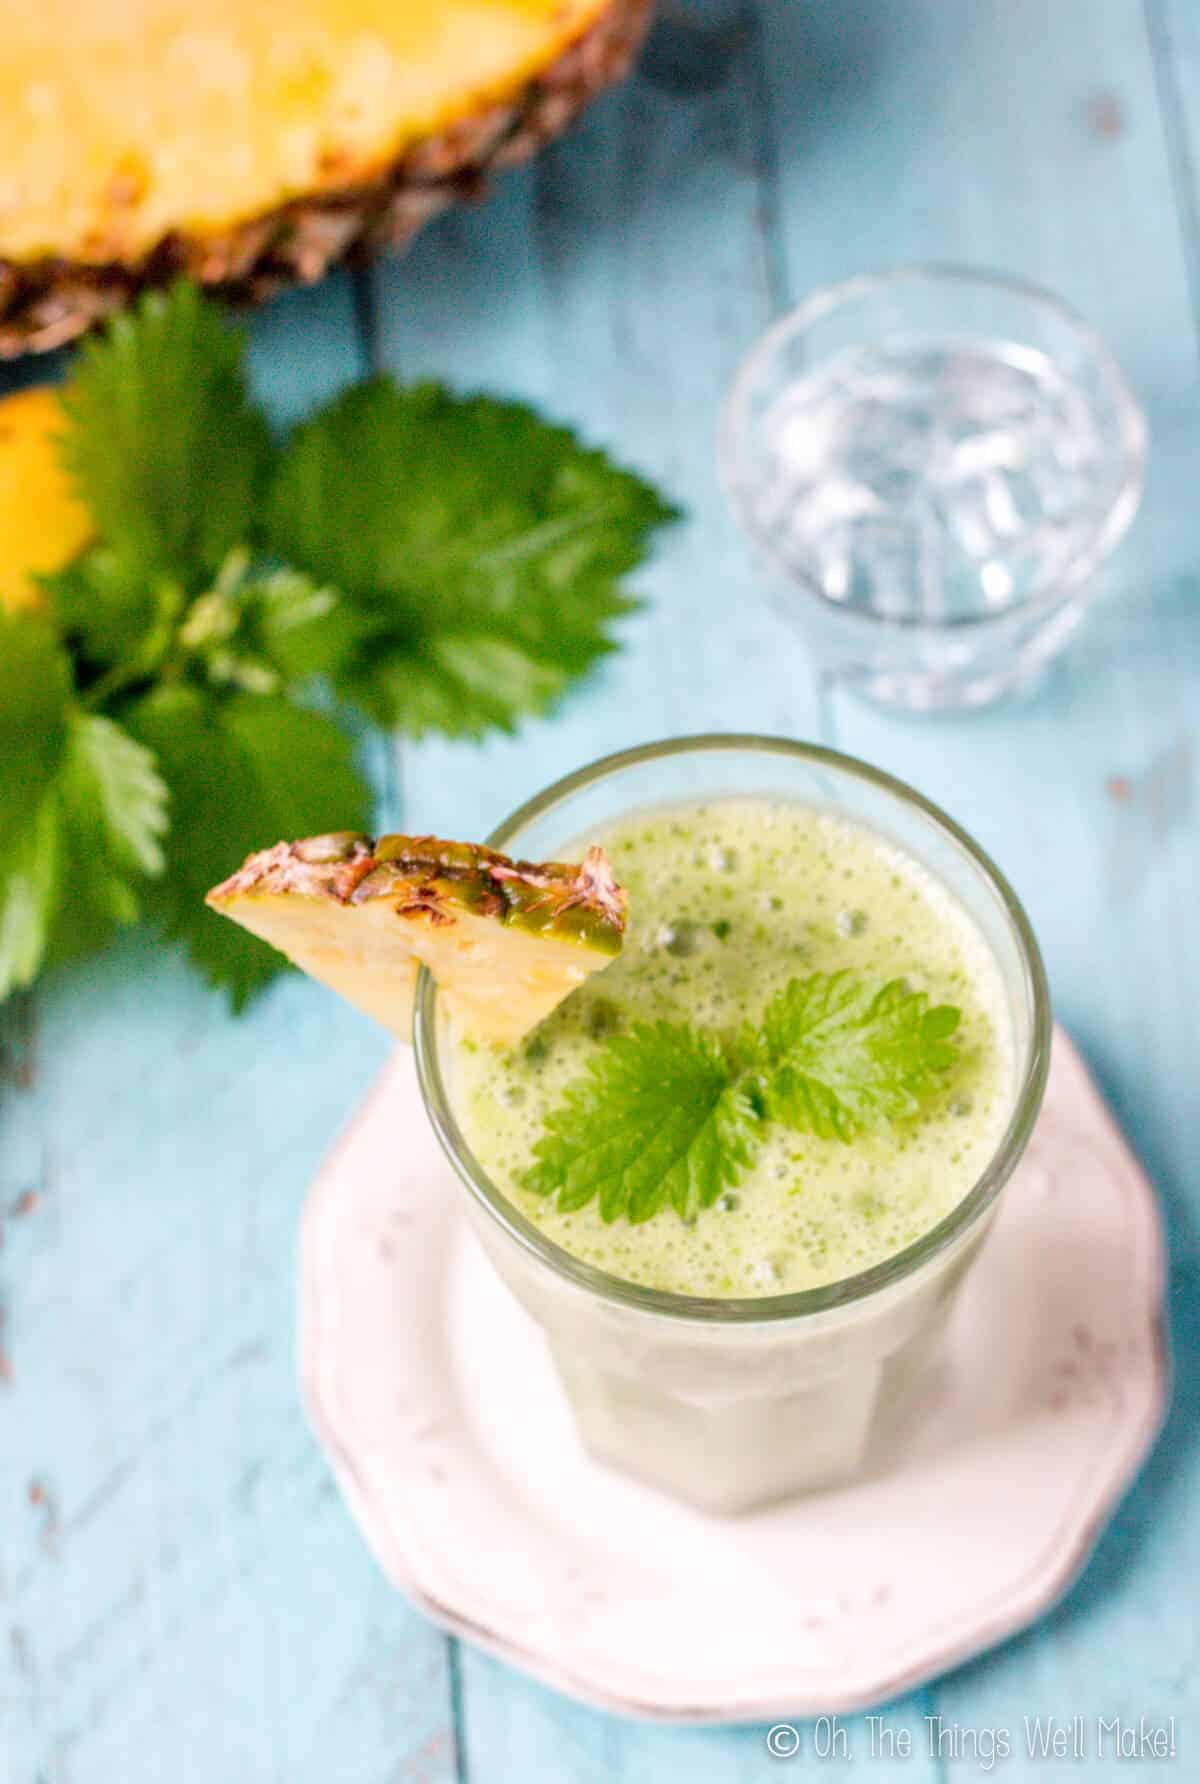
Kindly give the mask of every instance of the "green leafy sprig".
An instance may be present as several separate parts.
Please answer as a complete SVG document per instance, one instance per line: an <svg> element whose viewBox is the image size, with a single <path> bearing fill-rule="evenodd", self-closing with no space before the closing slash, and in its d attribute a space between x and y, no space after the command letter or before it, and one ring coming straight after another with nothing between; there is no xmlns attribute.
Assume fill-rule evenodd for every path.
<svg viewBox="0 0 1200 1784"><path fill-rule="evenodd" d="M918 1115L957 1058L958 1008L930 1003L902 979L883 983L844 971L793 980L768 1003L761 1026L724 1034L663 1021L608 1038L548 1117L524 1185L568 1213L597 1199L601 1219L642 1223L669 1206L688 1222L736 1183L758 1153L767 1123L777 1121L798 1132L843 1142Z"/></svg>
<svg viewBox="0 0 1200 1784"><path fill-rule="evenodd" d="M191 285L148 296L80 351L64 393L63 458L94 521L94 542L44 583L42 610L0 616L0 999L54 961L89 951L143 913L186 944L196 965L239 1006L282 966L277 953L204 909L202 893L246 853L287 836L368 825L369 790L355 764L354 713L417 737L431 731L472 738L543 711L614 646L612 623L635 606L621 585L674 510L646 483L520 405L376 378L351 389L276 442L248 387L244 337Z"/></svg>

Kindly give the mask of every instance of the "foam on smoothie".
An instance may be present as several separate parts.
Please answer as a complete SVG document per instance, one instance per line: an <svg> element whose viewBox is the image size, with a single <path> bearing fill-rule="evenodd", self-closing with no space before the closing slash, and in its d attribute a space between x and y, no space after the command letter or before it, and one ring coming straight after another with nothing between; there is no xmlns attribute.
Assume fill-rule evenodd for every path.
<svg viewBox="0 0 1200 1784"><path fill-rule="evenodd" d="M741 798L637 812L585 839L603 844L629 894L629 928L624 950L511 1053L457 1039L449 1075L463 1135L490 1177L549 1238L580 1258L626 1280L673 1292L724 1297L777 1294L833 1282L884 1260L933 1227L971 1188L992 1155L1011 1111L1014 1089L1009 1019L999 971L983 938L957 900L915 860L864 826L796 804ZM755 1165L732 1192L686 1226L671 1208L639 1226L601 1220L596 1203L567 1215L520 1186L548 1113L607 1032L641 1021L663 1019L724 1027L759 1018L771 995L794 977L843 969L909 983L962 1010L958 1064L920 1120L846 1144L800 1135L772 1123Z"/></svg>

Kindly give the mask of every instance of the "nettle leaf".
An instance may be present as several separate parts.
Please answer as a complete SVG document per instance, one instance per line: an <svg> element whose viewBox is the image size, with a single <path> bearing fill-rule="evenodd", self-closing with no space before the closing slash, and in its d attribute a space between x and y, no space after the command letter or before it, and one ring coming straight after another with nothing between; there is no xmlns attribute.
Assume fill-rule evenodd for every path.
<svg viewBox="0 0 1200 1784"><path fill-rule="evenodd" d="M75 711L67 716L65 745L56 773L45 788L37 810L0 870L0 998L31 981L43 964L75 957L103 944L115 928L138 918L142 885L163 868L162 840L167 828L167 794L152 755L108 719Z"/></svg>
<svg viewBox="0 0 1200 1784"><path fill-rule="evenodd" d="M204 893L229 872L229 865L257 849L308 831L366 827L370 792L354 766L352 742L332 720L280 698L237 692L222 696L192 685L160 687L129 708L125 719L131 732L153 752L171 790L172 824L165 874L153 887L147 908L168 933L184 941L192 958L212 983L226 988L236 1009L272 980L286 964L276 951L204 907Z"/></svg>
<svg viewBox="0 0 1200 1784"><path fill-rule="evenodd" d="M32 982L45 960L60 882L61 828L51 799L44 799L10 847L0 881L0 999Z"/></svg>
<svg viewBox="0 0 1200 1784"><path fill-rule="evenodd" d="M215 573L228 551L251 533L271 448L265 420L251 402L244 372L244 336L191 284L182 280L165 292L148 292L130 312L116 316L103 333L84 344L61 396L69 425L62 447L65 462L93 516L100 539L133 574L174 576L187 585Z"/></svg>
<svg viewBox="0 0 1200 1784"><path fill-rule="evenodd" d="M8 614L0 612L0 849L9 850L25 836L60 765L68 741L68 719L72 690L70 665L49 624L37 613Z"/></svg>
<svg viewBox="0 0 1200 1784"><path fill-rule="evenodd" d="M302 683L314 677L335 676L369 629L338 592L287 566L264 571L251 578L243 594L242 630L250 642L287 682Z"/></svg>
<svg viewBox="0 0 1200 1784"><path fill-rule="evenodd" d="M567 1213L598 1199L603 1220L647 1221L669 1205L686 1221L708 1206L752 1163L769 1119L826 1140L850 1141L859 1132L915 1117L958 1057L952 1038L960 1017L953 1006L935 1006L900 980L882 984L844 972L792 981L772 999L760 1028L745 1023L732 1037L662 1021L607 1040L549 1116L524 1185Z"/></svg>
<svg viewBox="0 0 1200 1784"><path fill-rule="evenodd" d="M167 830L167 792L153 755L108 718L91 714L77 716L73 721L64 777L64 788L68 806L87 812L87 821L118 866L150 876L161 874L164 864L162 840Z"/></svg>
<svg viewBox="0 0 1200 1784"><path fill-rule="evenodd" d="M82 955L103 944L114 929L134 923L141 914L144 887L164 869L163 842L167 829L167 791L152 754L112 721L99 715L79 714L72 720L70 742L56 790L61 846L60 877L55 910L48 937L47 957L55 962Z"/></svg>
<svg viewBox="0 0 1200 1784"><path fill-rule="evenodd" d="M614 646L610 625L634 606L619 580L644 558L653 530L676 516L649 485L521 405L478 397L458 398L434 383L401 390L388 379L377 379L348 392L296 432L285 453L269 502L269 541L281 557L344 593L369 619L369 634L341 677L346 691L376 718L418 735L433 729L464 736L513 727L520 717L543 710Z"/></svg>
<svg viewBox="0 0 1200 1784"><path fill-rule="evenodd" d="M622 1216L637 1225L669 1205L686 1221L713 1203L752 1160L758 1144L758 1118L748 1097L737 1085L721 1042L684 1026L660 1022L610 1039L590 1064L588 1074L567 1089L562 1105L548 1117L546 1136L535 1146L536 1167L524 1178L528 1189L553 1197L560 1212L575 1210L598 1196L600 1216L608 1223Z"/></svg>
<svg viewBox="0 0 1200 1784"><path fill-rule="evenodd" d="M905 981L858 980L849 971L792 981L772 1001L764 1015L763 1032L770 1065L766 1091L769 1108L792 1127L827 1138L851 1139L858 1131L882 1128L918 1113L924 1097L957 1055L949 1039L959 1023L959 1012L949 1005L930 1008L926 994L911 990Z"/></svg>

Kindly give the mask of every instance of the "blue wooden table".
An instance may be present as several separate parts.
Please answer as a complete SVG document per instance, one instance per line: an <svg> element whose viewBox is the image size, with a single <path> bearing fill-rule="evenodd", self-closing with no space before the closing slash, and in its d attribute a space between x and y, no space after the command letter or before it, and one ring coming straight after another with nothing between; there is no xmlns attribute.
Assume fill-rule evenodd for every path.
<svg viewBox="0 0 1200 1784"><path fill-rule="evenodd" d="M387 821L472 836L560 771L633 741L713 727L814 736L883 764L945 803L1008 869L1039 927L1061 1016L1076 1034L1160 1189L1171 1237L1175 1408L1156 1454L1065 1603L1026 1634L888 1709L891 1727L914 1733L912 1757L872 1762L857 1723L858 1770L911 1784L984 1775L972 1761L928 1756L924 1717L1018 1730L1024 1715L1177 1717L1178 1759L1114 1765L1124 1779L1200 1775L1200 1334L1200 924L1200 849L1193 807L1200 691L1200 8L1181 0L785 0L737 12L695 4L733 24L690 57L659 37L643 72L529 171L508 178L485 207L437 223L406 257L276 303L253 320L255 375L278 417L294 415L372 365L526 397L643 467L690 511L640 582L650 605L626 627L627 648L550 720L482 748L433 743L376 762ZM776 1775L760 1729L670 1730L633 1725L575 1705L435 1631L383 1581L340 1501L298 1405L293 1369L293 1256L300 1203L317 1162L384 1057L384 1037L313 985L289 979L238 1022L172 956L137 936L4 1012L0 1130L0 1340L0 1775L7 1784L445 1784L658 1784L724 1784ZM953 257L1022 273L1063 292L1111 338L1148 407L1153 453L1146 502L1097 623L1035 701L967 721L892 721L816 684L799 640L775 616L717 490L713 448L719 401L740 353L768 319L816 283L911 257ZM1002 1776L1051 1779L1060 1768L1025 1758L1019 1743Z"/></svg>

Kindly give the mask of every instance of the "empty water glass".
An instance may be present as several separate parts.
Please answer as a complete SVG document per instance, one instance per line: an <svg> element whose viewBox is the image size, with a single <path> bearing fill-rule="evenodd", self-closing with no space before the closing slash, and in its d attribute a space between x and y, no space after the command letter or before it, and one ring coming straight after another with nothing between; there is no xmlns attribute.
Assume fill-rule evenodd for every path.
<svg viewBox="0 0 1200 1784"><path fill-rule="evenodd" d="M735 514L769 562L779 605L807 632L822 670L880 703L919 712L978 706L1031 683L1074 631L1099 585L1098 571L1128 528L1141 498L1145 451L1144 416L1103 339L1056 297L1020 281L951 266L927 265L864 276L821 290L766 332L742 364L726 404L720 442L721 471Z"/></svg>

